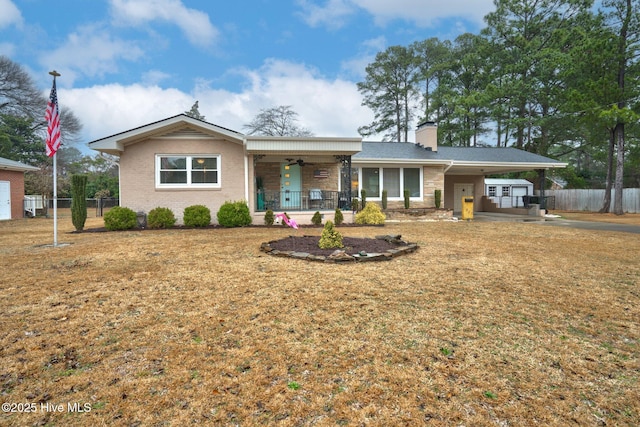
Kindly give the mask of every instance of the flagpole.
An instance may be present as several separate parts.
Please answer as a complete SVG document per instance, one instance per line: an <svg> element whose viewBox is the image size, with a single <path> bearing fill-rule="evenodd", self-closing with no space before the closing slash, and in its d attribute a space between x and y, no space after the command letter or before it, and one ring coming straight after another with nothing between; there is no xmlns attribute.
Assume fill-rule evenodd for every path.
<svg viewBox="0 0 640 427"><path fill-rule="evenodd" d="M56 247L58 246L57 231L57 172L57 150L55 150L53 156L53 209L54 225L54 229L53 246ZM48 73L53 76L53 86L55 89L55 83L56 77L60 76L61 74L54 70ZM57 108L57 104L55 107Z"/></svg>
<svg viewBox="0 0 640 427"><path fill-rule="evenodd" d="M57 239L57 151L53 156L53 206L54 228L54 232L53 247L57 247L58 244Z"/></svg>

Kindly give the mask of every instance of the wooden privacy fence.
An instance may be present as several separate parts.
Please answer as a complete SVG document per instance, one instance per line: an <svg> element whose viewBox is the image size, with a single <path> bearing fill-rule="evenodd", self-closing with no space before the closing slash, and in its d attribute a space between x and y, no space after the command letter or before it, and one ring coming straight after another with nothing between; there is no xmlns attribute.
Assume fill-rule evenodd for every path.
<svg viewBox="0 0 640 427"><path fill-rule="evenodd" d="M605 191L604 189L568 189L566 190L545 190L545 195L550 196L555 196L555 209L559 210L574 211L584 211L597 212L602 208ZM640 213L640 188L623 189L623 211L626 213ZM613 211L615 192L613 189L611 199L611 207L610 211Z"/></svg>

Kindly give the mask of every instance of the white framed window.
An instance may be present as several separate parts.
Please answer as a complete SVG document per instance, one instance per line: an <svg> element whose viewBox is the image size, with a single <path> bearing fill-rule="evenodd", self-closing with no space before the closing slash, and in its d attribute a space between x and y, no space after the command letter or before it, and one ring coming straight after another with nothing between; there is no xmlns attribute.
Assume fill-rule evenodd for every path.
<svg viewBox="0 0 640 427"><path fill-rule="evenodd" d="M506 186L503 186L502 189L502 195L503 197L507 197L510 196L510 187Z"/></svg>
<svg viewBox="0 0 640 427"><path fill-rule="evenodd" d="M416 167L362 167L359 171L355 169L359 173L360 183L360 188L365 190L367 194L367 198L376 199L381 199L382 190L387 190L387 196L389 200L402 200L404 196L404 190L409 190L410 198L419 199L422 197L422 168Z"/></svg>
<svg viewBox="0 0 640 427"><path fill-rule="evenodd" d="M361 184L361 188L365 190L368 198L381 198L380 185L380 168L366 168L362 168L361 178L362 180Z"/></svg>
<svg viewBox="0 0 640 427"><path fill-rule="evenodd" d="M495 197L496 196L497 188L496 186L489 186L488 189L488 196L493 197Z"/></svg>
<svg viewBox="0 0 640 427"><path fill-rule="evenodd" d="M221 188L220 177L220 155L213 155L209 154L203 155L158 154L156 157L156 188Z"/></svg>

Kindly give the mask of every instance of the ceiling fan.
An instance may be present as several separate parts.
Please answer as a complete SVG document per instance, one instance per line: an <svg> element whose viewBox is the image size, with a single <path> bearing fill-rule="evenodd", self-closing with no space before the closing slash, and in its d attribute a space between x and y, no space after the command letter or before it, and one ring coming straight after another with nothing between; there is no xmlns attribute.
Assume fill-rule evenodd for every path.
<svg viewBox="0 0 640 427"><path fill-rule="evenodd" d="M294 161L295 160L291 158L287 158L284 160L286 160L290 163L287 165L291 166L292 165L296 165L296 164L302 167L308 165L313 165L313 163L307 163L301 158Z"/></svg>

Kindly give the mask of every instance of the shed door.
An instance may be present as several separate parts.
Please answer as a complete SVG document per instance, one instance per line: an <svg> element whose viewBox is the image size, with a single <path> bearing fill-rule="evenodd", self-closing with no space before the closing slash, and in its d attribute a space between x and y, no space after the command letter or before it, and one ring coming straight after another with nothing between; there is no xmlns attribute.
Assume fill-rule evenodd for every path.
<svg viewBox="0 0 640 427"><path fill-rule="evenodd" d="M4 220L11 219L11 203L10 186L10 182L6 181L0 181L0 220Z"/></svg>
<svg viewBox="0 0 640 427"><path fill-rule="evenodd" d="M462 197L473 196L474 194L474 184L470 183L469 184L461 183L454 183L454 212L462 212Z"/></svg>
<svg viewBox="0 0 640 427"><path fill-rule="evenodd" d="M523 199L522 196L524 196L528 195L528 187L526 186L513 186L512 189L512 206L515 207L523 207L524 205Z"/></svg>

